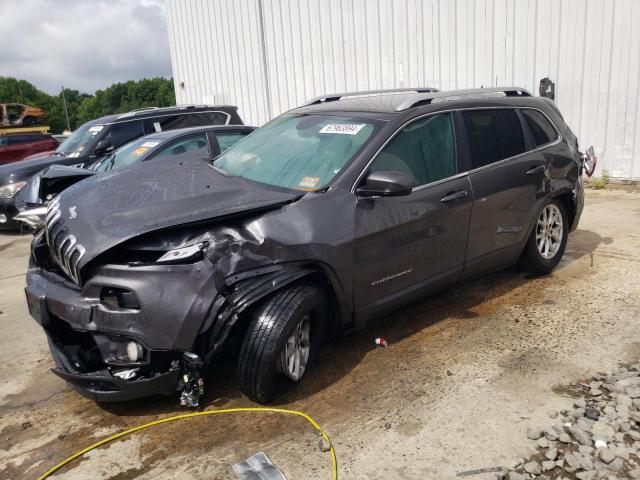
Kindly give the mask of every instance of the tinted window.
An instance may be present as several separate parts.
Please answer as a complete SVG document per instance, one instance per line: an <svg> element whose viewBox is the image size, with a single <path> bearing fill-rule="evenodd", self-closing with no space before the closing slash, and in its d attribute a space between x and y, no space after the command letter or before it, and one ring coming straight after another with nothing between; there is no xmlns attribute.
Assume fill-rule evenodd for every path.
<svg viewBox="0 0 640 480"><path fill-rule="evenodd" d="M456 159L454 133L450 114L437 114L417 121L403 128L380 153L372 163L371 171L400 171L409 175L413 180L414 187L433 182L456 174Z"/></svg>
<svg viewBox="0 0 640 480"><path fill-rule="evenodd" d="M539 111L530 109L523 109L521 111L532 134L536 146L543 145L553 140L557 137L556 131L547 118Z"/></svg>
<svg viewBox="0 0 640 480"><path fill-rule="evenodd" d="M223 152L230 148L251 132L223 132L215 134L220 148L220 151Z"/></svg>
<svg viewBox="0 0 640 480"><path fill-rule="evenodd" d="M145 130L149 133L188 127L212 125L222 125L226 124L228 117L224 112L199 112L195 113L183 113L172 115L167 115L156 117L151 117L144 120L145 124Z"/></svg>
<svg viewBox="0 0 640 480"><path fill-rule="evenodd" d="M466 111L462 113L470 143L472 157L473 169L486 165L526 152L523 133L520 121L515 111L511 109L493 109L491 110L480 110Z"/></svg>
<svg viewBox="0 0 640 480"><path fill-rule="evenodd" d="M201 134L195 135L171 144L166 148L154 156L151 160L164 159L178 155L185 154L189 152L195 157L199 156L204 157L209 157L208 143L205 132Z"/></svg>
<svg viewBox="0 0 640 480"><path fill-rule="evenodd" d="M126 121L128 122L119 123L111 125L109 132L110 140L113 147L118 147L130 141L143 135L144 134L142 121Z"/></svg>

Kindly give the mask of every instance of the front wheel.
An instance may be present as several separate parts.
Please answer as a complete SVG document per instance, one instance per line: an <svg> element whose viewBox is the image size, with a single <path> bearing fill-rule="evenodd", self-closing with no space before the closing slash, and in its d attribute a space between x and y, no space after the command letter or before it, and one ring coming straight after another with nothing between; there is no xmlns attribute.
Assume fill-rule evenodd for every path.
<svg viewBox="0 0 640 480"><path fill-rule="evenodd" d="M568 233L568 223L566 210L562 202L554 199L545 204L538 216L534 227L528 240L523 253L523 262L526 268L535 273L545 274L551 272L558 264L563 256L566 245Z"/></svg>
<svg viewBox="0 0 640 480"><path fill-rule="evenodd" d="M300 381L315 361L323 335L327 312L327 304L325 296L317 286L307 284L290 287L275 293L256 309L252 316L240 351L237 374L241 390L252 401L263 404L270 402L282 391Z"/></svg>

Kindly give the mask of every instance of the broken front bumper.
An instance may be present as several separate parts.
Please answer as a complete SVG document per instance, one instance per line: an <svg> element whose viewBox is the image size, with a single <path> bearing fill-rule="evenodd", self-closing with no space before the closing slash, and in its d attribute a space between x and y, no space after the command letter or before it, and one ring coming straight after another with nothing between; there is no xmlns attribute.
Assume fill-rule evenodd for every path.
<svg viewBox="0 0 640 480"><path fill-rule="evenodd" d="M48 337L52 355L56 363L54 372L66 380L80 393L97 401L121 401L156 394L172 394L179 388L180 370L180 359L183 352L193 349L202 329L216 294L213 278L213 266L206 260L187 265L154 265L144 266L110 265L102 267L80 288L54 273L32 264L27 274L27 286L25 290L30 314L42 325ZM142 352L135 361L126 357L126 345L131 342L139 344ZM132 369L131 377L124 373Z"/></svg>

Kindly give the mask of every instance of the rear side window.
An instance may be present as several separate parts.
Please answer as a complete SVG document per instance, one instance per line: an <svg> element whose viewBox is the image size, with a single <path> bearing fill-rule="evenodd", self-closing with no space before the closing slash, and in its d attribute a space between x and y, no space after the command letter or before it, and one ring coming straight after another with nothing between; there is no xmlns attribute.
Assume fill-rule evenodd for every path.
<svg viewBox="0 0 640 480"><path fill-rule="evenodd" d="M205 112L183 113L172 115L165 115L157 117L150 117L144 120L147 133L150 133L189 127L213 125L225 125L229 117L226 113L215 111L213 112Z"/></svg>
<svg viewBox="0 0 640 480"><path fill-rule="evenodd" d="M221 132L215 134L220 148L220 153L225 151L234 145L251 132Z"/></svg>
<svg viewBox="0 0 640 480"><path fill-rule="evenodd" d="M492 109L490 110L480 110L466 111L462 113L470 144L473 168L484 166L526 152L522 126L514 109Z"/></svg>
<svg viewBox="0 0 640 480"><path fill-rule="evenodd" d="M217 125L225 125L230 117L224 112L218 112L215 111L211 112L202 112L192 113L186 114L185 122L187 127L194 126Z"/></svg>
<svg viewBox="0 0 640 480"><path fill-rule="evenodd" d="M109 133L111 144L116 148L134 139L144 135L143 124L139 119L138 121L129 121L111 125Z"/></svg>
<svg viewBox="0 0 640 480"><path fill-rule="evenodd" d="M535 143L537 147L549 143L557 138L557 132L546 117L540 111L529 109L523 109L521 111L524 117L532 135Z"/></svg>
<svg viewBox="0 0 640 480"><path fill-rule="evenodd" d="M417 121L403 128L379 154L371 165L371 171L400 171L409 175L413 180L413 187L423 185L455 175L456 171L456 159L454 133L450 113L432 115Z"/></svg>

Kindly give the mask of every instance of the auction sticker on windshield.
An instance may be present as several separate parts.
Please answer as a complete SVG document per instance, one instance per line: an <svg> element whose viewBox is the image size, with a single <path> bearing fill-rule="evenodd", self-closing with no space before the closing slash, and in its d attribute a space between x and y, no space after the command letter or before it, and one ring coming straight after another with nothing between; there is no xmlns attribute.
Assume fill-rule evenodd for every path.
<svg viewBox="0 0 640 480"><path fill-rule="evenodd" d="M320 178L316 177L303 177L303 178L299 184L299 186L303 189L314 189L320 180Z"/></svg>
<svg viewBox="0 0 640 480"><path fill-rule="evenodd" d="M104 127L101 125L97 126L93 126L89 128L89 132L94 132L96 133L101 131Z"/></svg>
<svg viewBox="0 0 640 480"><path fill-rule="evenodd" d="M148 141L144 143L143 142L142 147L150 148L153 148L158 145L159 142L155 141Z"/></svg>
<svg viewBox="0 0 640 480"><path fill-rule="evenodd" d="M328 124L321 129L319 133L330 134L337 134L356 135L366 124Z"/></svg>
<svg viewBox="0 0 640 480"><path fill-rule="evenodd" d="M139 147L133 151L133 155L138 156L140 156L147 152L149 148L144 146Z"/></svg>

